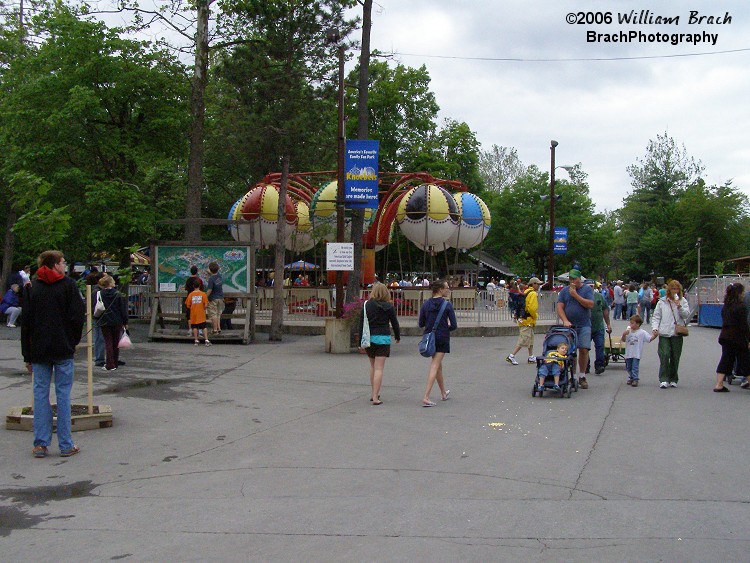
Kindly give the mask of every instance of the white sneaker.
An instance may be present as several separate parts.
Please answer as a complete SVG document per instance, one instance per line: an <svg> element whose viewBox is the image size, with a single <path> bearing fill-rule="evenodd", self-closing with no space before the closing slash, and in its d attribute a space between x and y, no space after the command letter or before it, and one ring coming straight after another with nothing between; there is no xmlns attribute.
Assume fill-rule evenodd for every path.
<svg viewBox="0 0 750 563"><path fill-rule="evenodd" d="M531 364L532 363L536 363L536 357L534 356L529 356L527 361Z"/></svg>
<svg viewBox="0 0 750 563"><path fill-rule="evenodd" d="M675 382L670 382L669 385L669 387L673 388L677 388L677 383Z"/></svg>
<svg viewBox="0 0 750 563"><path fill-rule="evenodd" d="M512 364L513 365L518 365L518 363L515 358L512 354L511 354L506 357L506 361Z"/></svg>
<svg viewBox="0 0 750 563"><path fill-rule="evenodd" d="M669 388L668 387L668 383L666 382L661 382L659 387L663 389Z"/></svg>

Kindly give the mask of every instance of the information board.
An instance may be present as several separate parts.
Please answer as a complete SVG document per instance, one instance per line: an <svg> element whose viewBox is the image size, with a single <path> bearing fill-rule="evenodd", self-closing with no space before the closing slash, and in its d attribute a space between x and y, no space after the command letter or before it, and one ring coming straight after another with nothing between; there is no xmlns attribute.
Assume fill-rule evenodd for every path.
<svg viewBox="0 0 750 563"><path fill-rule="evenodd" d="M198 276L206 282L208 278L208 267L211 262L216 262L219 266L219 273L222 277L223 283L223 289L225 293L247 293L249 289L248 278L249 268L250 246L170 246L160 245L155 247L155 282L157 291L168 291L183 290L186 280L190 275L190 267L195 265L198 269Z"/></svg>
<svg viewBox="0 0 750 563"><path fill-rule="evenodd" d="M327 267L328 271L354 271L354 243L327 243L326 249Z"/></svg>

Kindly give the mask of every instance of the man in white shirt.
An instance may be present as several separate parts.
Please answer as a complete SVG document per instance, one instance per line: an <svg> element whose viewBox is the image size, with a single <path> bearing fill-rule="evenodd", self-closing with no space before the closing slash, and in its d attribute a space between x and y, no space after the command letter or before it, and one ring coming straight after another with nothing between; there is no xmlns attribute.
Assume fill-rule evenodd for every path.
<svg viewBox="0 0 750 563"><path fill-rule="evenodd" d="M23 269L18 271L18 275L21 277L22 281L22 286L24 286L30 283L31 283L30 276L30 266L26 265Z"/></svg>

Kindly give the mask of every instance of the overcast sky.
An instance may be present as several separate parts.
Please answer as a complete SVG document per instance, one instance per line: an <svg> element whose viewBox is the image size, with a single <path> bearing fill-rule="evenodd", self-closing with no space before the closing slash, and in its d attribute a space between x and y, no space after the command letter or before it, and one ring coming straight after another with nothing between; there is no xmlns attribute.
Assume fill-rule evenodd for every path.
<svg viewBox="0 0 750 563"><path fill-rule="evenodd" d="M746 142L750 117L750 1L694 0L688 2L665 0L575 0L374 0L372 49L396 53L395 60L411 67L427 66L442 117L467 122L486 151L493 145L515 147L523 163L550 170L550 140L557 139L556 164L581 164L588 175L592 198L598 210L618 208L631 188L626 168L645 155L648 141L665 131L706 167L705 177L711 185L730 180L750 196L750 145ZM716 34L715 43L601 43L587 42L587 32L606 34L635 31L650 34ZM679 17L679 24L619 24L620 15L633 11L650 10L646 17ZM590 12L593 19L612 17L612 24L584 25L566 23L579 12ZM723 21L728 11L731 24L689 23L691 11ZM591 60L621 57L655 57L630 60ZM566 177L564 170L557 170L558 177ZM522 60L474 60L478 58Z"/></svg>

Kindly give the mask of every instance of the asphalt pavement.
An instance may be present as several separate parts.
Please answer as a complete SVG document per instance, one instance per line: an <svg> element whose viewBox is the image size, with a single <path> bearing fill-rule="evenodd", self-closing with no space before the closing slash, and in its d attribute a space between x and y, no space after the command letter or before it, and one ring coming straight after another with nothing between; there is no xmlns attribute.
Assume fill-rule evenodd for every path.
<svg viewBox="0 0 750 563"><path fill-rule="evenodd" d="M736 385L723 395L711 391L720 352L717 329L694 327L685 342L678 389L658 389L656 343L645 346L640 388L627 387L623 362L614 363L570 399L531 396L535 368L527 364L512 366L503 359L513 347L515 336L454 338L443 366L451 398L427 409L420 406L429 361L416 354L418 336L405 337L386 364L381 406L370 406L367 361L361 354L326 355L323 336L285 336L281 343L270 343L262 333L256 343L193 347L192 343L146 342L146 326L133 326L134 348L122 354L127 364L114 372L95 371L95 403L113 406L114 427L73 434L81 454L60 459L55 440L48 459L32 458L32 433L0 429L0 531L3 561L70 561L91 560L168 561L747 561L750 545L744 524L750 521L750 484L742 468L750 466L750 447L744 439L750 395ZM24 373L17 333L0 326L0 385L3 409L30 403L29 379ZM84 353L77 357L74 402L86 402Z"/></svg>

